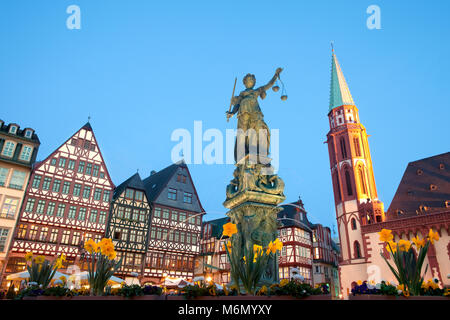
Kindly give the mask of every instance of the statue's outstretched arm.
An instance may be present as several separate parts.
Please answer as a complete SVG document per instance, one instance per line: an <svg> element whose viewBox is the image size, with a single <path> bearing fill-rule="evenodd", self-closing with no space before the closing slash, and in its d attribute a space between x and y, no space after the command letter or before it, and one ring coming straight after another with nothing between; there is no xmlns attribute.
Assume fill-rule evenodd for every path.
<svg viewBox="0 0 450 320"><path fill-rule="evenodd" d="M281 68L277 68L277 69L274 76L272 78L267 84L258 88L258 90L262 90L266 91L270 89L275 83L276 79L278 78L280 73L281 73L283 69Z"/></svg>

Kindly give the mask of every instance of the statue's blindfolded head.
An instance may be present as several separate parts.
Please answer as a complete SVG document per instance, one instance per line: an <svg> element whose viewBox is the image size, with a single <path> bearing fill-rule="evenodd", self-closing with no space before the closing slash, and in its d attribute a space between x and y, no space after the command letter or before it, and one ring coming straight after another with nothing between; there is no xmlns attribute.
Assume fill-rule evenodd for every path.
<svg viewBox="0 0 450 320"><path fill-rule="evenodd" d="M252 74L248 74L244 77L243 82L246 88L253 88L256 82L256 79L254 75Z"/></svg>

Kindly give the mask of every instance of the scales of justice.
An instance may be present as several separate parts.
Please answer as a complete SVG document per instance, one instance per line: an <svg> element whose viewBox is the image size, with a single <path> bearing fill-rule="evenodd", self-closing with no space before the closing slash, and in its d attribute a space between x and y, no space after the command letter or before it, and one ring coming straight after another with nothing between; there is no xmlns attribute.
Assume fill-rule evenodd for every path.
<svg viewBox="0 0 450 320"><path fill-rule="evenodd" d="M280 76L283 69L279 67L270 81L265 85L255 88L256 80L254 74L247 74L243 79L245 90L241 91L239 95L235 96L236 80L235 81L229 110L226 113L227 121L236 114L238 119L234 155L236 168L233 173L233 177L226 189L226 199L223 204L228 210L227 215L233 223L237 225L239 231L231 239L233 250L240 250L243 257L244 247L252 251L255 244L267 247L269 243L278 237L278 231L277 213L282 210L278 205L285 200L284 192L284 181L276 175L268 157L270 144L270 132L258 102L258 98L265 99L267 90L271 88L275 92L279 91L278 80L282 85L282 91L281 100L287 100L285 88ZM267 267L258 285L270 285L279 281L278 268L278 257L269 259Z"/></svg>

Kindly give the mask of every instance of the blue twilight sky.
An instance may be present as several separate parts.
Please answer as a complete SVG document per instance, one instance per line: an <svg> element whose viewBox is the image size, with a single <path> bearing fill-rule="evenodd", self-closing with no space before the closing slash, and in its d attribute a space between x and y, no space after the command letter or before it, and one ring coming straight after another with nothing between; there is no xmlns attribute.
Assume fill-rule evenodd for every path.
<svg viewBox="0 0 450 320"><path fill-rule="evenodd" d="M280 175L286 183L285 193L288 203L302 197L311 220L331 226L336 222L327 148L324 142L329 128L327 119L331 62L330 41L334 40L336 53L360 113L360 118L368 131L379 197L388 208L408 162L449 151L450 25L450 1L369 0L349 1L249 1L160 1L52 0L42 1L2 0L0 6L0 119L36 129L42 143L37 159L44 158L84 124L89 117L114 183L118 184L138 170L144 177L152 170L159 170L171 164L171 149L177 144L169 139L174 129L185 128L192 132L195 119L203 121L203 129L216 128L224 131L237 125L234 117L228 124L223 116L229 104L234 78L238 77L237 93L244 88L240 79L248 72L255 74L259 85L268 81L277 67L285 68L282 75L290 99L283 103L272 90L260 104L269 127L280 129ZM208 220L224 216L225 187L232 177L233 165L203 165L189 166ZM81 30L66 29L66 8L73 3L81 7ZM381 10L381 31L366 28L367 6L377 4Z"/></svg>

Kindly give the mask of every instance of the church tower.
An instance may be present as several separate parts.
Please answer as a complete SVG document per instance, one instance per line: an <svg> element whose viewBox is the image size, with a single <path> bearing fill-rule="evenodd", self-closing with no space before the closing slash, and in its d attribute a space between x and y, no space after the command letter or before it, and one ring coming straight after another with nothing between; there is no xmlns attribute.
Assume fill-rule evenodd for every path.
<svg viewBox="0 0 450 320"><path fill-rule="evenodd" d="M327 141L329 152L331 173L335 202L337 222L342 253L341 274L346 273L354 279L367 279L367 274L365 264L370 256L360 226L385 221L383 204L378 199L366 129L360 121L358 109L355 104L333 49L332 55L330 101L328 116L329 120L330 130L327 135Z"/></svg>

